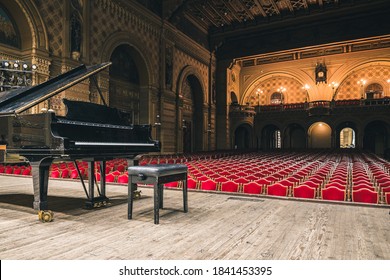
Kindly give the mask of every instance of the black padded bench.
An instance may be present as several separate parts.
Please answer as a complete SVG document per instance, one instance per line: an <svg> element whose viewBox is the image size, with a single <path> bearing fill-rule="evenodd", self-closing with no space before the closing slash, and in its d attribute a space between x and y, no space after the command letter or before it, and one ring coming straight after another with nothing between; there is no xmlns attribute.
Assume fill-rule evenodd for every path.
<svg viewBox="0 0 390 280"><path fill-rule="evenodd" d="M129 181L128 186L128 219L132 219L133 201L134 192L137 188L137 184L144 184L153 185L154 189L154 223L159 225L159 209L163 209L163 196L164 184L167 183L177 181L183 181L182 191L183 189L183 197L184 213L188 212L187 185L187 166L183 164L157 164L155 165L132 166L128 168Z"/></svg>

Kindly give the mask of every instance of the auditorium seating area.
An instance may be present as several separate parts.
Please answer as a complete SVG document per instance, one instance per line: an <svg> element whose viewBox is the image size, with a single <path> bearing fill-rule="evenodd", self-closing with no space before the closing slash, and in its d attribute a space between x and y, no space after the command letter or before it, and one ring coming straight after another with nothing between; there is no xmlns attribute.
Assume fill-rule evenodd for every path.
<svg viewBox="0 0 390 280"><path fill-rule="evenodd" d="M336 201L342 201L375 204L390 204L390 163L375 155L361 152L327 151L297 152L258 152L242 153L233 151L180 155L147 155L141 159L140 164L171 164L180 163L188 165L188 188L193 190L218 192L222 193L287 197L301 199ZM73 162L52 163L50 170L50 178L69 179L87 178L88 167L86 162L77 162L79 172ZM126 159L114 159L106 163L106 183L128 184L127 163ZM23 176L31 176L31 167L14 165L0 165L0 174ZM95 180L100 181L100 168L96 162L95 167ZM170 183L165 186L171 188L181 188L182 183Z"/></svg>

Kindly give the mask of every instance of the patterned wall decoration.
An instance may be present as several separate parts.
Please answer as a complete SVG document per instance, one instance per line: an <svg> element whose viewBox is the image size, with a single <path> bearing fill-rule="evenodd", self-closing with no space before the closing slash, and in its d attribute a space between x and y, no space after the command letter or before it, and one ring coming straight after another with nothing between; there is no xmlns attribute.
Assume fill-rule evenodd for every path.
<svg viewBox="0 0 390 280"><path fill-rule="evenodd" d="M177 81L179 79L179 75L185 66L190 65L196 68L200 76L197 78L202 78L202 82L204 86L204 90L208 91L208 86L209 88L208 81L208 75L209 77L208 70L208 66L198 61L192 57L178 49L175 50L174 59L174 68L173 73L174 81ZM204 91L203 101L207 102L206 96ZM174 83L173 91L176 91L176 83Z"/></svg>
<svg viewBox="0 0 390 280"><path fill-rule="evenodd" d="M36 4L39 10L43 20L48 28L47 27L48 36L48 40L50 43L49 48L52 55L57 56L62 56L64 39L62 33L63 35L64 24L63 26L64 10L63 12L64 5L64 1L58 0L45 1L35 0L35 4Z"/></svg>
<svg viewBox="0 0 390 280"><path fill-rule="evenodd" d="M6 9L0 5L0 43L18 48L22 47L21 46L21 41L19 31L16 25L13 20L9 15Z"/></svg>
<svg viewBox="0 0 390 280"><path fill-rule="evenodd" d="M106 0L97 0L93 2L95 6L91 10L91 23L90 32L91 36L90 41L90 57L92 64L101 62L100 60L102 55L101 51L107 41L107 38L115 32L126 32L137 44L142 52L143 56L148 58L153 65L150 65L152 69L156 70L157 75L159 67L158 62L160 61L158 56L160 52L159 45L159 38L156 27L151 23L146 21L139 15L135 15L134 11L121 6L112 1ZM101 16L109 14L111 16Z"/></svg>
<svg viewBox="0 0 390 280"><path fill-rule="evenodd" d="M244 103L248 103L252 106L256 106L260 103L261 106L266 105L270 105L270 98L273 93L277 92L279 87L283 87L287 90L284 93L284 103L287 104L296 103L300 103L305 102L306 98L306 92L302 89L303 85L296 80L292 78L281 76L275 76L261 81L247 97ZM257 89L259 89L263 92L260 95L260 100L257 94Z"/></svg>
<svg viewBox="0 0 390 280"><path fill-rule="evenodd" d="M390 86L387 81L390 76L390 66L384 65L372 65L352 72L344 79L338 88L336 94L335 100L360 99L362 95L365 91L367 87L374 83L378 83L384 88L388 87ZM366 82L362 89L361 84L357 83L362 79L366 81Z"/></svg>

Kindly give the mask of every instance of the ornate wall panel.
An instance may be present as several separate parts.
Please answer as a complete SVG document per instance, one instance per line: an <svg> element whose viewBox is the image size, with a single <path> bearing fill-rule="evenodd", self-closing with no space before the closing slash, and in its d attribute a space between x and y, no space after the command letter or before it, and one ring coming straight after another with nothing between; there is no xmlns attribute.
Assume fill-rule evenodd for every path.
<svg viewBox="0 0 390 280"><path fill-rule="evenodd" d="M375 83L379 83L385 89L384 94L388 93L388 90L386 90L390 85L387 81L390 77L390 66L382 65L373 65L351 72L347 77L341 84L337 92L335 100L359 99L363 95L365 99L365 91L367 87L371 84ZM362 89L361 83L357 83L362 79L366 81L366 82Z"/></svg>
<svg viewBox="0 0 390 280"><path fill-rule="evenodd" d="M63 46L64 42L63 33L65 27L64 24L64 18L65 14L64 9L64 1L59 0L43 1L38 0L34 0L35 3L39 10L41 16L46 26L48 35L49 46L49 50L52 55L61 57L63 53Z"/></svg>
<svg viewBox="0 0 390 280"><path fill-rule="evenodd" d="M278 91L278 89L282 87L287 90L283 93L284 97L284 104L293 103L298 103L305 102L306 96L306 92L302 88L303 85L296 80L292 78L281 76L277 76L275 77L269 78L262 81L258 85L254 91L247 97L244 103L248 103L252 106L257 106L260 102L260 105L270 105L270 96L274 93ZM257 94L257 87L263 91L260 95L260 100Z"/></svg>

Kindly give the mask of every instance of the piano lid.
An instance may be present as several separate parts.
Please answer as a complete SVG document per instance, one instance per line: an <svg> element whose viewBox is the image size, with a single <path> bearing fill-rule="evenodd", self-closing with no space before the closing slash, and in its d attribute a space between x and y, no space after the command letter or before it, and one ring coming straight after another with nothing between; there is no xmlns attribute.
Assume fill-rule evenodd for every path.
<svg viewBox="0 0 390 280"><path fill-rule="evenodd" d="M0 115L11 115L21 113L40 103L80 82L97 73L103 70L112 64L111 62L105 62L105 63L89 66L82 65L38 85L30 87L26 87L14 90L4 92L0 92Z"/></svg>

